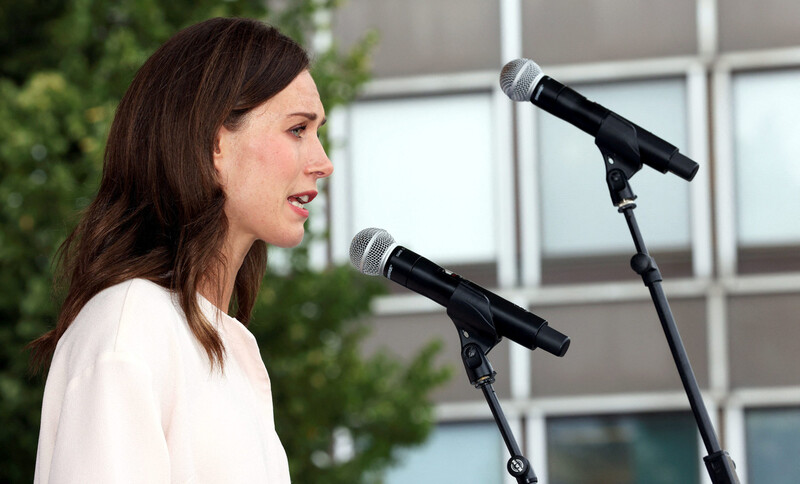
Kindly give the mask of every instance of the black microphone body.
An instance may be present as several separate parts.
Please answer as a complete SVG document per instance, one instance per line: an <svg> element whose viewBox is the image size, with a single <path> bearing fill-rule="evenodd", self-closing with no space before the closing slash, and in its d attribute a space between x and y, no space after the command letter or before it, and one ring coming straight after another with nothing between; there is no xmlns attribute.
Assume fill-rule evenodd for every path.
<svg viewBox="0 0 800 484"><path fill-rule="evenodd" d="M547 321L499 296L467 280L452 272L446 270L427 259L402 246L396 246L389 255L383 268L383 275L409 289L430 299L447 308L453 294L460 285L466 285L480 293L488 299L491 309L492 321L498 334L506 337L530 349L538 347L558 356L564 356L570 344L569 338L549 326Z"/></svg>
<svg viewBox="0 0 800 484"><path fill-rule="evenodd" d="M593 137L597 137L599 130L608 117L613 116L634 128L641 162L663 173L671 172L687 180L692 180L698 169L698 165L693 161L679 152L678 148L602 106L587 99L579 93L548 76L544 76L535 88L530 101L546 111L572 124Z"/></svg>
<svg viewBox="0 0 800 484"><path fill-rule="evenodd" d="M530 101L539 107L565 121L569 122L591 136L596 136L602 122L608 115L610 111L597 103L590 101L579 93L548 76L544 76L534 89Z"/></svg>

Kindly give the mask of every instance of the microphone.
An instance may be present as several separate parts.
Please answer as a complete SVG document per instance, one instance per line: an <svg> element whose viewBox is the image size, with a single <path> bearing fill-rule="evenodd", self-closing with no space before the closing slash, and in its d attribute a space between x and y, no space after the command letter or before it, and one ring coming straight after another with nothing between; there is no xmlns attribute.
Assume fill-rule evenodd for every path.
<svg viewBox="0 0 800 484"><path fill-rule="evenodd" d="M377 228L368 228L361 231L353 238L350 249L350 258L353 265L358 271L371 276L382 275L448 308L454 292L461 287L467 286L481 294L488 300L491 314L491 322L499 336L504 336L532 350L539 347L556 356L563 356L569 347L570 339L548 325L547 321L499 296L439 266L427 259L395 243L393 237L385 230Z"/></svg>
<svg viewBox="0 0 800 484"><path fill-rule="evenodd" d="M609 142L623 146L622 152L630 150L638 154L639 160L628 160L640 166L640 161L662 173L671 172L688 181L692 180L699 167L697 163L680 153L676 147L604 107L589 100L572 89L545 75L536 63L528 59L517 59L505 64L500 75L500 86L504 93L513 101L529 101L550 113L570 123L596 138L597 144L608 131L603 130L600 138L598 135L607 119L612 119L626 128L626 132L632 132L635 139L614 137ZM622 157L621 152L615 154Z"/></svg>

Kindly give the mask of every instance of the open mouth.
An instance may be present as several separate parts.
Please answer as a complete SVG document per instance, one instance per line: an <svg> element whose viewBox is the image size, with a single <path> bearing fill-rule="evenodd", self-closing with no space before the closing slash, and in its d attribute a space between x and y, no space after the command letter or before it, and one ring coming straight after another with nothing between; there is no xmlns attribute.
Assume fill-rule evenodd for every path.
<svg viewBox="0 0 800 484"><path fill-rule="evenodd" d="M308 195L301 195L299 196L292 196L288 198L290 204L294 206L299 208L303 208L303 205L311 200L311 197Z"/></svg>
<svg viewBox="0 0 800 484"><path fill-rule="evenodd" d="M317 192L313 190L308 191L299 193L289 196L287 199L292 206L305 210L304 205L310 202L316 198Z"/></svg>

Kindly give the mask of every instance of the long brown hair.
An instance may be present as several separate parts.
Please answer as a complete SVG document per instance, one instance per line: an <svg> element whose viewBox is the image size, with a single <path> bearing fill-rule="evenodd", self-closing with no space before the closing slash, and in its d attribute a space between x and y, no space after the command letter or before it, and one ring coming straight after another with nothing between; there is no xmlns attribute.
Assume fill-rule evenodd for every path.
<svg viewBox="0 0 800 484"><path fill-rule="evenodd" d="M224 366L224 346L218 333L204 317L198 305L197 292L201 284L219 280L225 260L220 252L229 226L223 210L225 197L212 161L217 132L223 124L228 130L238 129L247 113L282 90L310 64L304 49L272 27L251 19L216 18L188 27L163 44L141 67L120 103L110 130L99 191L77 226L58 250L58 283L67 287L56 327L31 343L33 368L47 367L59 340L85 304L102 290L132 278L145 278L175 292L192 331L205 350L212 365ZM236 277L233 300L238 320L248 322L266 267L266 244L258 240L250 249Z"/></svg>

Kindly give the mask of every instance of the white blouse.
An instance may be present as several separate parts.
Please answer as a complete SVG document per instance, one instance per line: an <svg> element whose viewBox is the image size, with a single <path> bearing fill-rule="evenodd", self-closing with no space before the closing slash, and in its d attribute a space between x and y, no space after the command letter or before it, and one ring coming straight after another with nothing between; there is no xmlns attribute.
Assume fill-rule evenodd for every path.
<svg viewBox="0 0 800 484"><path fill-rule="evenodd" d="M198 297L203 314L217 326L226 350L224 373L211 369L206 352L196 340L175 297L167 290L147 280L133 279L104 290L89 301L58 342L46 383L34 483L244 483L285 484L290 482L287 457L274 427L270 381L253 335L239 321L224 314L202 297Z"/></svg>

